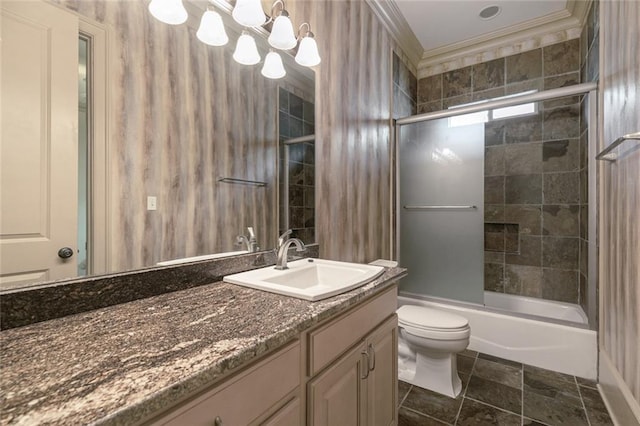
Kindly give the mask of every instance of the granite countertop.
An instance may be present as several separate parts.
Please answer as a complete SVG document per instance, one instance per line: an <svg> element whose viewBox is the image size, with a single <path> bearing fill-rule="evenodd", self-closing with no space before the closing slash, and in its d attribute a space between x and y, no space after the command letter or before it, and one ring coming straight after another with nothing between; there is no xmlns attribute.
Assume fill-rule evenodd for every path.
<svg viewBox="0 0 640 426"><path fill-rule="evenodd" d="M294 339L299 333L386 288L407 272L401 268L388 268L380 277L360 288L319 302L311 302L219 282L108 307L0 332L0 389L0 424L131 424L165 408L216 380L231 370Z"/></svg>

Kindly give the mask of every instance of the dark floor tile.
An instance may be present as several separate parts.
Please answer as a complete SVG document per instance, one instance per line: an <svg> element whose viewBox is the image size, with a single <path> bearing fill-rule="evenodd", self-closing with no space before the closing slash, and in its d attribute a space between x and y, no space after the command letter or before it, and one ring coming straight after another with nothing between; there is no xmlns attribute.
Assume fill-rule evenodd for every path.
<svg viewBox="0 0 640 426"><path fill-rule="evenodd" d="M470 380L465 396L512 412L520 412L522 405L521 397L522 393L520 388L515 388L473 375Z"/></svg>
<svg viewBox="0 0 640 426"><path fill-rule="evenodd" d="M398 381L398 404L401 404L406 396L410 390L412 386L411 384L402 381Z"/></svg>
<svg viewBox="0 0 640 426"><path fill-rule="evenodd" d="M428 390L413 386L411 390L405 399L401 407L410 409L448 423L454 423L462 401L462 396L454 399Z"/></svg>
<svg viewBox="0 0 640 426"><path fill-rule="evenodd" d="M481 353L479 353L478 358L479 358L499 363L509 366L518 368L522 368L523 364L519 362L514 361L501 358L487 354Z"/></svg>
<svg viewBox="0 0 640 426"><path fill-rule="evenodd" d="M398 426L436 426L447 425L447 423L444 423L437 420L408 409L400 408L398 415Z"/></svg>
<svg viewBox="0 0 640 426"><path fill-rule="evenodd" d="M481 358L477 360L473 369L473 376L477 376L489 380L515 388L520 388L522 384L522 369L518 367L514 367Z"/></svg>
<svg viewBox="0 0 640 426"><path fill-rule="evenodd" d="M559 380L574 383L574 376L541 368L525 364L524 364L522 369L526 372L530 373L547 378L553 380Z"/></svg>
<svg viewBox="0 0 640 426"><path fill-rule="evenodd" d="M554 377L548 374L541 375L525 370L523 379L525 399L527 395L534 394L552 399L564 405L571 405L577 407L582 408L582 404L578 390L577 385L574 381L566 381L562 379Z"/></svg>
<svg viewBox="0 0 640 426"><path fill-rule="evenodd" d="M478 352L473 350L465 349L465 350L459 353L459 355L475 358L478 356Z"/></svg>
<svg viewBox="0 0 640 426"><path fill-rule="evenodd" d="M513 413L507 412L473 400L465 398L463 402L462 407L457 420L456 425L464 426L477 425L493 425L516 426L520 426L521 422L521 416Z"/></svg>
<svg viewBox="0 0 640 426"><path fill-rule="evenodd" d="M523 407L523 415L530 418L552 425L573 426L583 426L588 424L586 416L582 407L569 404L560 399L556 399L538 394L538 393L527 391L525 384Z"/></svg>
<svg viewBox="0 0 640 426"><path fill-rule="evenodd" d="M602 425L612 425L613 423L609 415L606 407L598 390L582 386L581 385L580 391L591 426Z"/></svg>
<svg viewBox="0 0 640 426"><path fill-rule="evenodd" d="M597 382L589 379L578 377L576 377L577 382L579 386L585 387L591 387L589 388L597 389Z"/></svg>
<svg viewBox="0 0 640 426"><path fill-rule="evenodd" d="M458 372L463 373L471 373L473 369L474 364L476 360L474 357L469 357L459 354L457 356L457 366Z"/></svg>

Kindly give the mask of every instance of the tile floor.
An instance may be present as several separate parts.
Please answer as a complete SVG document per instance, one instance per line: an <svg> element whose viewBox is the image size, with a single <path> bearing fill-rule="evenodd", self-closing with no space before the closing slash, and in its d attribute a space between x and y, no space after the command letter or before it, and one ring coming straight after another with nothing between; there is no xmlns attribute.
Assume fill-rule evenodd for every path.
<svg viewBox="0 0 640 426"><path fill-rule="evenodd" d="M458 366L463 388L461 395L454 399L401 382L399 386L399 426L472 425L537 425L586 426L613 425L608 413L594 382L467 350L458 355Z"/></svg>

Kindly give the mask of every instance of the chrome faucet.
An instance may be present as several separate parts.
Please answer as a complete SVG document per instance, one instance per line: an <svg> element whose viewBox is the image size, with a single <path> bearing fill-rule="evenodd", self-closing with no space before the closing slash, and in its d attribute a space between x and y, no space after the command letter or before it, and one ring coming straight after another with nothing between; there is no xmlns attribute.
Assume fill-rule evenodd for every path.
<svg viewBox="0 0 640 426"><path fill-rule="evenodd" d="M284 270L288 269L287 264L287 257L288 251L291 245L296 245L296 252L302 252L306 250L304 243L298 238L292 238L288 239L288 237L292 232L292 230L288 230L280 236L278 240L277 255L277 260L275 268L277 270Z"/></svg>
<svg viewBox="0 0 640 426"><path fill-rule="evenodd" d="M249 235L248 237L244 235L240 235L236 237L236 244L240 245L245 244L248 252L251 253L257 252L259 249L257 241L253 227L247 227Z"/></svg>

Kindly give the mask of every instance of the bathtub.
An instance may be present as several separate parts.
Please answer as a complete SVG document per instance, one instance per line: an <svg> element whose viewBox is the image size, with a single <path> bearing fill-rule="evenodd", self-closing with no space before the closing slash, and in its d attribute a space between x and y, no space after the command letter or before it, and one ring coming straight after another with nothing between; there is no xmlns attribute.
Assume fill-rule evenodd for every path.
<svg viewBox="0 0 640 426"><path fill-rule="evenodd" d="M597 335L595 331L588 329L586 316L580 306L526 297L485 292L485 306L429 297L401 292L398 298L399 306L409 304L426 306L447 311L461 315L468 319L471 327L471 335L469 349L550 370L593 380L597 378Z"/></svg>

